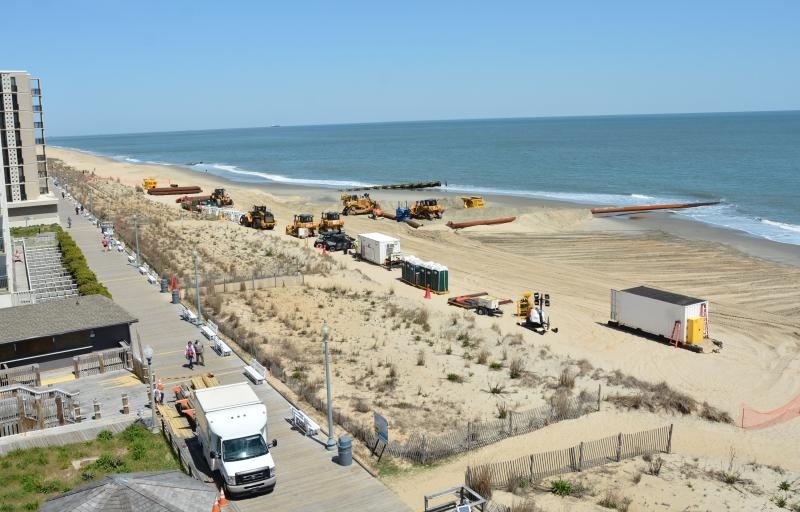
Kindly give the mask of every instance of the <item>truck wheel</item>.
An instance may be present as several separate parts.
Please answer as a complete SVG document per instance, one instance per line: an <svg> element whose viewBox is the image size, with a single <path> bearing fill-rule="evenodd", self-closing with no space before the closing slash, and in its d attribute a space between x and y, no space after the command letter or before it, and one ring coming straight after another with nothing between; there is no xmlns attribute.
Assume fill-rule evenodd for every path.
<svg viewBox="0 0 800 512"><path fill-rule="evenodd" d="M478 315L482 316L486 314L486 310L482 307L478 307L476 311Z"/></svg>

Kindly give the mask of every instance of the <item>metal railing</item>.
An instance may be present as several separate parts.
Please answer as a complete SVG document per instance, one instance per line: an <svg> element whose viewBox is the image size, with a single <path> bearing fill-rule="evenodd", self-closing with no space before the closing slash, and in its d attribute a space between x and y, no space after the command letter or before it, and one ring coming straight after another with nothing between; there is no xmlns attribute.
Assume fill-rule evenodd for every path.
<svg viewBox="0 0 800 512"><path fill-rule="evenodd" d="M41 89L37 88L32 88L31 90L31 94L34 95L41 95Z"/></svg>
<svg viewBox="0 0 800 512"><path fill-rule="evenodd" d="M34 105L32 106L33 112L42 112L42 106L40 105Z"/></svg>

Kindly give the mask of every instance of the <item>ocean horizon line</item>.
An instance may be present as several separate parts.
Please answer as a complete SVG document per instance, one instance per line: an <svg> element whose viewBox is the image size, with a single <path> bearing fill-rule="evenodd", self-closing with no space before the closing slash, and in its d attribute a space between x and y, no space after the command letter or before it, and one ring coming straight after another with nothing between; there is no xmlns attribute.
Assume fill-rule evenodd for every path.
<svg viewBox="0 0 800 512"><path fill-rule="evenodd" d="M51 135L49 139L61 139L95 137L135 136L146 135L203 133L223 131L236 131L257 130L273 128L297 128L336 127L415 124L499 121L528 121L573 120L627 118L644 118L710 116L776 114L793 114L800 113L799 109L766 110L675 112L634 113L628 114L588 114L494 117L479 117L428 119L375 121L365 121L301 124L277 124L241 127L186 129L174 129L138 132L118 132L92 133L65 135Z"/></svg>

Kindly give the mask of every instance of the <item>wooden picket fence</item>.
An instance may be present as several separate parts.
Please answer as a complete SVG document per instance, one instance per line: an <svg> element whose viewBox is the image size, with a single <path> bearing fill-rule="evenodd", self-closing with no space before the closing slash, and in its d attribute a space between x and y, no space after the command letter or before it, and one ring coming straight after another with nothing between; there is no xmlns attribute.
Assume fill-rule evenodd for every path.
<svg viewBox="0 0 800 512"><path fill-rule="evenodd" d="M129 348L119 348L109 349L73 357L73 372L76 379L85 376L98 374L125 369L133 369L133 362Z"/></svg>
<svg viewBox="0 0 800 512"><path fill-rule="evenodd" d="M671 453L673 425L668 425L660 428L629 434L620 433L616 435L588 442L582 442L577 445L564 449L538 453L507 461L483 465L468 467L465 478L467 485L471 483L473 476L488 471L492 488L499 489L509 488L509 483L532 483L548 477L581 470L650 453Z"/></svg>
<svg viewBox="0 0 800 512"><path fill-rule="evenodd" d="M74 414L74 408L77 403L78 393L71 393L55 388L39 390L20 384L14 384L9 386L0 387L0 437L62 425L76 421Z"/></svg>
<svg viewBox="0 0 800 512"><path fill-rule="evenodd" d="M41 380L39 366L38 364L29 365L5 369L0 369L0 386L6 386L14 384L21 384L36 387L41 385Z"/></svg>

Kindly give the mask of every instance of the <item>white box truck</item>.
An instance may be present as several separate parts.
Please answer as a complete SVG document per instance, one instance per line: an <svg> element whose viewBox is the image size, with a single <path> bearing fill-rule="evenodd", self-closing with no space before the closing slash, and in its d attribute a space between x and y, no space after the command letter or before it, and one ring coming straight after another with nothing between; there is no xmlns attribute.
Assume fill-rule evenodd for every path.
<svg viewBox="0 0 800 512"><path fill-rule="evenodd" d="M658 336L668 338L672 337L676 322L680 322L677 340L681 343L698 343L702 340L704 325L707 321L708 309L708 301L643 286L621 290L611 290L611 323L624 327L640 330Z"/></svg>
<svg viewBox="0 0 800 512"><path fill-rule="evenodd" d="M400 255L400 240L381 233L366 233L358 235L358 254L360 258L379 265L384 265L394 255Z"/></svg>
<svg viewBox="0 0 800 512"><path fill-rule="evenodd" d="M272 490L276 483L276 467L269 449L277 446L277 440L267 443L267 409L247 382L196 390L195 398L196 435L200 443L202 451L212 471L217 472L224 483L226 493L234 496Z"/></svg>

